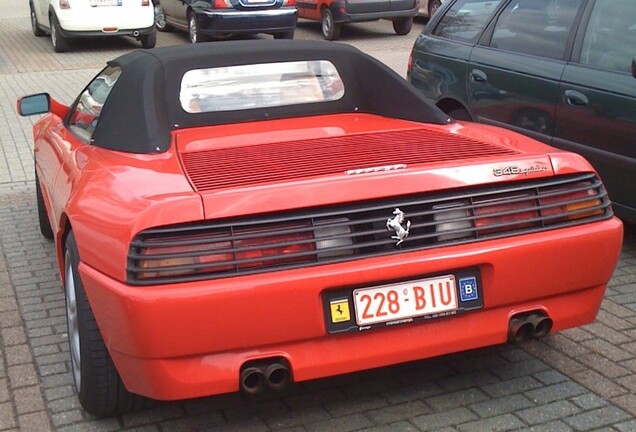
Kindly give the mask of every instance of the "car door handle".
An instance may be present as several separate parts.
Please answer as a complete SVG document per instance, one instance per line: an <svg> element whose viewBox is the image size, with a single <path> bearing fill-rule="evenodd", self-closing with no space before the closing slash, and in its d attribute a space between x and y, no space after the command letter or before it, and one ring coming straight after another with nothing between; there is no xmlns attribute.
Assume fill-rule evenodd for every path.
<svg viewBox="0 0 636 432"><path fill-rule="evenodd" d="M564 92L568 104L576 107L580 107L588 105L589 101L587 97L583 94L577 91L573 90L567 90Z"/></svg>
<svg viewBox="0 0 636 432"><path fill-rule="evenodd" d="M478 69L474 69L470 72L470 76L473 82L482 83L488 82L487 81L487 77L486 73Z"/></svg>

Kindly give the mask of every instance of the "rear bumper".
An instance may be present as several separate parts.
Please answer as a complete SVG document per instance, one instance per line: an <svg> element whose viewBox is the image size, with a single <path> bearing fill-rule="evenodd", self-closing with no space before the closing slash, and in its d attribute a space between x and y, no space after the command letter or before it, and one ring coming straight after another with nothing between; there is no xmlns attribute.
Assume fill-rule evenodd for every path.
<svg viewBox="0 0 636 432"><path fill-rule="evenodd" d="M115 34L110 32L106 33L102 31L105 28L113 28L125 35L126 31L143 30L149 32L154 26L154 13L152 7L127 8L121 7L98 7L92 8L83 3L80 7L63 10L58 10L56 15L60 24L62 34L67 37L80 36L93 36L102 34Z"/></svg>
<svg viewBox="0 0 636 432"><path fill-rule="evenodd" d="M61 28L60 32L64 37L69 38L92 37L115 36L128 36L137 37L149 34L155 31L154 25L149 27L144 28L124 29L120 29L113 31L105 31L101 30L89 31L70 31L62 29Z"/></svg>
<svg viewBox="0 0 636 432"><path fill-rule="evenodd" d="M388 11L368 13L348 13L344 7L336 7L334 2L330 7L335 22L340 23L373 21L381 19L387 19L391 20L401 18L408 18L417 16L419 12L419 8L408 9L406 10Z"/></svg>
<svg viewBox="0 0 636 432"><path fill-rule="evenodd" d="M200 31L204 34L213 36L222 34L235 33L253 34L260 33L271 33L286 32L295 30L298 16L298 13L295 7L287 8L258 11L208 10L200 10L196 12L196 15Z"/></svg>
<svg viewBox="0 0 636 432"><path fill-rule="evenodd" d="M130 391L163 400L179 399L238 391L240 368L246 361L274 357L284 357L291 366L294 381L302 381L436 356L506 342L510 316L532 310L543 310L554 322L554 331L586 324L594 320L618 258L622 241L622 223L616 218L606 221L553 231L366 260L221 280L146 287L131 287L111 279L84 264L79 265L81 276L104 338L119 372ZM357 333L327 334L321 295L325 292L344 287L376 286L387 281L408 280L464 268L479 268L484 308L463 314Z"/></svg>

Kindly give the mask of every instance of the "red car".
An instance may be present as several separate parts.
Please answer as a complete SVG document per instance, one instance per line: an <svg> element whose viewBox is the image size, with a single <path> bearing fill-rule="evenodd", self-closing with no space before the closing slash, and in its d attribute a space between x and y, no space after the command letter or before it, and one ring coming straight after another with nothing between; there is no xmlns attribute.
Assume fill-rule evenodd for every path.
<svg viewBox="0 0 636 432"><path fill-rule="evenodd" d="M239 391L254 393L284 389L287 384L529 338L593 322L620 253L623 224L615 217L601 180L583 157L555 149L514 132L478 124L455 122L429 103L403 79L376 60L349 46L322 42L255 40L222 43L213 50L197 44L128 53L110 62L69 107L42 93L18 100L21 115L48 113L34 125L37 200L41 232L55 242L66 298L69 338L75 388L85 410L106 416L137 408L147 399L172 400Z"/></svg>
<svg viewBox="0 0 636 432"><path fill-rule="evenodd" d="M296 5L299 17L320 21L323 35L326 40L335 40L339 37L343 23L373 21L381 19L387 19L392 21L394 30L397 35L405 35L409 33L413 24L413 17L419 15L420 0L297 0Z"/></svg>

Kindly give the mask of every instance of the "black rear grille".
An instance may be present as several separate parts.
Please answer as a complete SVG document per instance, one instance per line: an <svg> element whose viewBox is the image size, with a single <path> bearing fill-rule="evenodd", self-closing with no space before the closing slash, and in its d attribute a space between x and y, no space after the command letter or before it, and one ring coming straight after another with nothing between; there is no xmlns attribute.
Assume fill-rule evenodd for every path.
<svg viewBox="0 0 636 432"><path fill-rule="evenodd" d="M612 216L610 202L600 180L592 173L531 181L510 183L489 188L476 188L358 203L247 218L162 227L146 230L137 235L131 244L128 263L128 282L137 286L220 278L303 267L463 243L559 228L608 218ZM397 232L387 228L387 220L395 217L398 207L406 216L400 227L404 229L410 221L409 235L398 246Z"/></svg>

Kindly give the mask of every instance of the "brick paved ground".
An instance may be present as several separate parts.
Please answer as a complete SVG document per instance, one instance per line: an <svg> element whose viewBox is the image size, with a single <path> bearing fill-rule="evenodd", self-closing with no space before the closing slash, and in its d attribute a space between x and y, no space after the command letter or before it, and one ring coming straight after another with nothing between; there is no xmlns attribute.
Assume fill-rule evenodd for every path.
<svg viewBox="0 0 636 432"><path fill-rule="evenodd" d="M129 40L80 42L71 53L53 54L48 38L34 38L30 31L26 0L0 0L0 431L114 431L121 430L154 431L206 430L211 431L450 431L528 430L537 431L636 431L636 228L628 228L623 253L596 323L580 329L566 331L519 347L506 345L366 372L296 385L286 393L249 402L236 394L177 403L163 403L146 411L112 419L98 420L81 411L72 389L66 334L64 300L55 267L53 246L38 234L35 206L30 130L31 120L15 117L14 102L18 95L47 90L60 100L69 103L87 80L96 73L105 60L138 46ZM389 23L357 25L344 31L342 39L364 49L403 74L410 47L422 23L406 39L393 36ZM297 33L298 38L319 39L319 29L315 23L303 23ZM160 34L159 45L185 44L184 34Z"/></svg>

